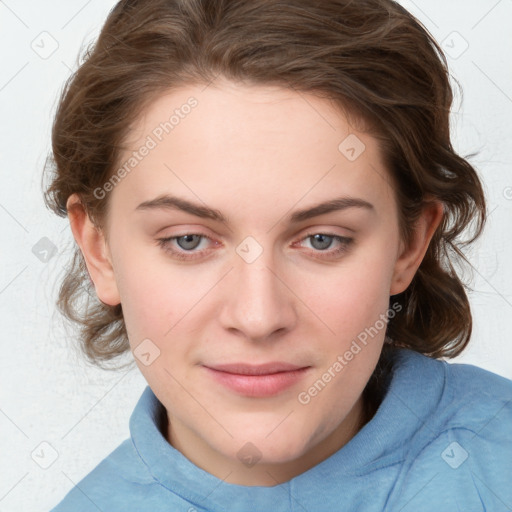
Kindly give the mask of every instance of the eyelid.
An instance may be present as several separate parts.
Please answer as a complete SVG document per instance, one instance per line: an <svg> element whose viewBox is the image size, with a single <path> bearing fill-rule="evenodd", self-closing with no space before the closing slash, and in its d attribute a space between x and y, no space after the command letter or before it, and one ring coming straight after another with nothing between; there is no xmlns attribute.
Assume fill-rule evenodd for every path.
<svg viewBox="0 0 512 512"><path fill-rule="evenodd" d="M175 234L158 238L155 241L159 248L161 248L164 252L169 254L173 258L186 262L190 261L191 262L198 258L202 258L206 250L196 251L194 250L188 251L177 249L173 247L173 242L179 238L186 236L191 236L195 235L201 238L200 245L204 239L214 241L210 236L193 229L185 229Z"/></svg>
<svg viewBox="0 0 512 512"><path fill-rule="evenodd" d="M335 258L347 252L353 243L355 239L334 233L327 230L318 229L316 230L309 230L296 241L292 243L292 247L316 235L325 235L338 241L339 245L337 249L327 249L323 250L307 249L307 252L317 259L322 259ZM194 249L190 250L176 249L172 247L171 243L179 238L186 236L199 236L203 240L205 239L213 242L218 246L223 244L214 240L209 236L199 232L188 231L183 233L157 239L157 243L162 249L178 259L185 261L192 261L196 259L208 256L210 249L204 249L198 252Z"/></svg>
<svg viewBox="0 0 512 512"><path fill-rule="evenodd" d="M332 238L338 241L340 245L337 249L316 250L312 249L308 249L307 251L312 254L315 259L323 258L336 257L347 252L354 241L353 238L333 233L328 230L317 229L317 230L309 231L296 242L292 245L295 245L315 235L321 234Z"/></svg>

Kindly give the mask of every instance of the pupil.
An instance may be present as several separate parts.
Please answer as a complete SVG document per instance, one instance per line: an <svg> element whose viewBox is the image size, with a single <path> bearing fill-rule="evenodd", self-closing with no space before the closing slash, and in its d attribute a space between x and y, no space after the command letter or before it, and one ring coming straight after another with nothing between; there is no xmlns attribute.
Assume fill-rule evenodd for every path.
<svg viewBox="0 0 512 512"><path fill-rule="evenodd" d="M199 235L186 235L179 237L177 240L179 246L183 249L189 249L187 250L193 249L197 247L200 241L200 239Z"/></svg>
<svg viewBox="0 0 512 512"><path fill-rule="evenodd" d="M321 250L326 249L331 245L332 241L332 237L328 235L320 234L315 234L317 235L313 235L313 240L312 245L317 249ZM317 245L316 242L320 242Z"/></svg>

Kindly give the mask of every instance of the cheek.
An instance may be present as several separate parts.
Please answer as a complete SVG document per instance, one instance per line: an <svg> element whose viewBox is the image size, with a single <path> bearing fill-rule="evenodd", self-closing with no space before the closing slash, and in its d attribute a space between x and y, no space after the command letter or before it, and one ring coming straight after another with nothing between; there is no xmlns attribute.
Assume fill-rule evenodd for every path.
<svg viewBox="0 0 512 512"><path fill-rule="evenodd" d="M389 304L390 281L392 273L392 265L383 257L378 261L362 258L357 261L355 257L353 264L348 264L328 276L324 280L311 282L310 290L316 290L310 295L311 309L319 312L323 321L337 334L343 334L345 341L347 335L352 337L374 324L381 314L387 311Z"/></svg>
<svg viewBox="0 0 512 512"><path fill-rule="evenodd" d="M132 249L120 251L114 262L114 266L116 270L116 279L123 309L124 318L131 345L136 345L144 338L160 340L176 321L176 317L181 314L189 288L180 284L181 280L175 271L171 272L170 266L166 268L163 258L155 257L155 249L148 247L144 251L131 241L123 245Z"/></svg>
<svg viewBox="0 0 512 512"><path fill-rule="evenodd" d="M309 295L311 302L311 310L318 311L323 323L329 326L332 335L323 338L323 344L318 347L324 351L322 361L317 373L307 385L312 387L303 390L309 399L306 409L312 417L325 417L321 427L328 431L339 423L361 394L377 363L382 349L387 323L382 319L389 307L389 285L393 259L381 251L382 258L358 256L331 274L330 279L310 280L310 285L316 292ZM324 411L331 411L327 418Z"/></svg>

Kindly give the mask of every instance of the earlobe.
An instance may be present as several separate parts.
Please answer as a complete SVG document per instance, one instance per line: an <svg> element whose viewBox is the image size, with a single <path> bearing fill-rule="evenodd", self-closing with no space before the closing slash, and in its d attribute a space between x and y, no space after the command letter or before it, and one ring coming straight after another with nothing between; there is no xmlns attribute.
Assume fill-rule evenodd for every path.
<svg viewBox="0 0 512 512"><path fill-rule="evenodd" d="M90 276L94 284L97 295L100 301L108 305L114 306L120 303L120 298L115 277L111 256L103 233L90 219L77 194L74 194L69 197L66 205L71 229L76 242L80 248L83 256Z"/></svg>
<svg viewBox="0 0 512 512"><path fill-rule="evenodd" d="M396 262L391 284L390 295L395 295L401 293L406 290L412 281L426 253L432 238L443 218L444 212L442 203L438 201L434 201L427 204L417 222L415 232L413 239L408 247L404 248Z"/></svg>

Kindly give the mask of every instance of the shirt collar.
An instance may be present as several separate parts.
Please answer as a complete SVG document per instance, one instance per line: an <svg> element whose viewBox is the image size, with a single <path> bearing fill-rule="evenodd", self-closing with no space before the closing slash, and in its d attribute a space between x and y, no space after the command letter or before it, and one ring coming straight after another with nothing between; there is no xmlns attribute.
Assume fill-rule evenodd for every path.
<svg viewBox="0 0 512 512"><path fill-rule="evenodd" d="M318 502L319 491L329 493L335 480L337 490L340 482L401 460L409 441L429 418L439 401L444 389L444 371L440 362L406 349L397 349L393 361L392 375L389 386L375 415L346 445L321 463L286 483L271 487L245 486L227 483L196 466L170 444L163 435L166 421L166 410L147 385L130 418L130 432L133 443L140 457L150 473L159 483L191 504L211 510L238 510L237 503L254 503L258 510L286 511L292 509L291 501L301 502L306 510L314 510ZM312 481L316 487L315 492L310 491ZM423 384L428 381L428 394Z"/></svg>

